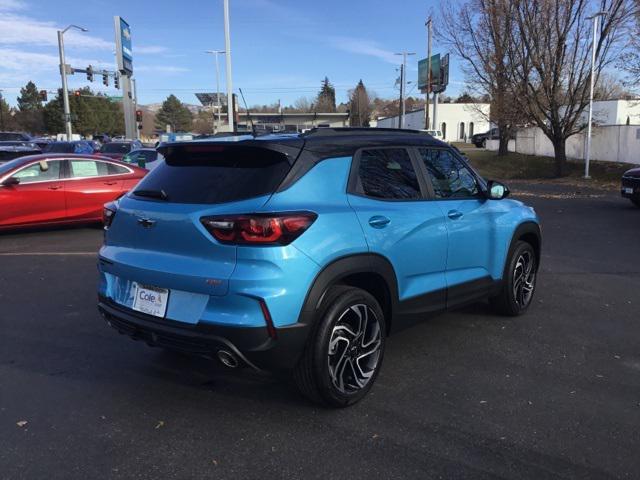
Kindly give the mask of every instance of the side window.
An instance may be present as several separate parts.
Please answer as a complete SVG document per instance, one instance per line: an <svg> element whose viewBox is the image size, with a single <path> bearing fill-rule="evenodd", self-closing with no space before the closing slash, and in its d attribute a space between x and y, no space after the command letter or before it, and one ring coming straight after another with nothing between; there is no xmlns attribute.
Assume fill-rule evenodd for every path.
<svg viewBox="0 0 640 480"><path fill-rule="evenodd" d="M432 184L436 198L444 199L449 198L467 198L476 197L479 192L477 182L474 176L464 163L451 152L444 149L439 149L419 148L418 151L424 163Z"/></svg>
<svg viewBox="0 0 640 480"><path fill-rule="evenodd" d="M27 167L14 174L13 177L20 179L20 184L25 184L37 182L52 181L58 180L60 177L60 173L61 161L46 161L44 162L38 162ZM41 163L42 163L48 167L46 170L42 170Z"/></svg>
<svg viewBox="0 0 640 480"><path fill-rule="evenodd" d="M406 149L399 148L395 149L377 149L363 150L360 156L358 176L358 190L367 196L376 198L400 200L408 200L421 198L419 183L409 155Z"/></svg>
<svg viewBox="0 0 640 480"><path fill-rule="evenodd" d="M125 174L129 173L129 170L122 166L110 163L107 164L108 168L108 174L111 175L118 175Z"/></svg>
<svg viewBox="0 0 640 480"><path fill-rule="evenodd" d="M83 160L70 160L71 176L73 178L80 178L104 176L109 175L107 163L103 162Z"/></svg>

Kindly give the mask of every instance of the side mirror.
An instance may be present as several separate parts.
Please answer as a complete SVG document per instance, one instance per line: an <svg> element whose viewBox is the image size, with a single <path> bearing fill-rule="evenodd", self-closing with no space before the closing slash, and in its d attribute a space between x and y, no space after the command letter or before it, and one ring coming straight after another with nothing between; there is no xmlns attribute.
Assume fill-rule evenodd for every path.
<svg viewBox="0 0 640 480"><path fill-rule="evenodd" d="M10 177L6 179L2 182L3 187L4 186L12 186L17 185L20 183L20 179L16 177Z"/></svg>
<svg viewBox="0 0 640 480"><path fill-rule="evenodd" d="M509 195L510 191L505 185L501 183L496 181L490 180L487 184L487 198L495 200L500 200L505 198Z"/></svg>
<svg viewBox="0 0 640 480"><path fill-rule="evenodd" d="M144 168L146 167L146 163L145 159L141 154L137 159L137 164L140 168Z"/></svg>

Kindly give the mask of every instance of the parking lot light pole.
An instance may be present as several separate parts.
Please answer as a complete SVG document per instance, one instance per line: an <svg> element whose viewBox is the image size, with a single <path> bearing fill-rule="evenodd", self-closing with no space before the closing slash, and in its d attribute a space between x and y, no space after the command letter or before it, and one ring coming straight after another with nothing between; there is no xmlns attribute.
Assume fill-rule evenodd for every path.
<svg viewBox="0 0 640 480"><path fill-rule="evenodd" d="M218 54L226 54L225 50L208 50L204 53L213 54L215 55L216 71L216 91L217 119L217 123L215 123L214 133L218 133L220 126L220 113L221 109L220 96L220 90L219 65Z"/></svg>
<svg viewBox="0 0 640 480"><path fill-rule="evenodd" d="M70 25L61 31L57 31L58 44L59 48L60 66L60 71L62 82L64 113L64 119L66 131L67 141L72 141L72 131L70 107L68 95L67 76L67 69L64 48L64 41L63 37L65 32L72 28L78 29L83 32L87 32L88 30L82 27L75 25Z"/></svg>
<svg viewBox="0 0 640 480"><path fill-rule="evenodd" d="M233 132L235 130L234 121L233 101L232 86L232 78L231 55L230 35L229 14L229 0L224 0L224 22L225 40L226 62L226 79L228 114L229 131Z"/></svg>
<svg viewBox="0 0 640 480"><path fill-rule="evenodd" d="M592 55L590 83L590 91L588 115L587 136L587 141L585 155L585 172L584 179L590 179L590 174L589 170L590 164L590 157L592 128L593 106L594 82L594 76L596 56L597 34L598 19L602 16L604 16L608 13L604 11L600 11L587 18L587 20L593 20L593 32Z"/></svg>

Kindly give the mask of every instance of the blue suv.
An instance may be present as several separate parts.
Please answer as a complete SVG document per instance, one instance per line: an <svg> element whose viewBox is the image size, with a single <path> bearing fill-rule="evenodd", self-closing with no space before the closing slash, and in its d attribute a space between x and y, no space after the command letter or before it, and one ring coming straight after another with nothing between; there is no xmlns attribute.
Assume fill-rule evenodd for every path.
<svg viewBox="0 0 640 480"><path fill-rule="evenodd" d="M375 129L317 129L301 135L246 136L198 142L162 144L158 150L166 159L128 194L104 208L105 238L99 256L99 311L113 328L151 345L219 359L225 365L291 373L300 390L309 398L333 406L345 406L360 400L372 386L380 370L387 336L437 312L486 299L502 314L519 315L532 304L541 249L541 232L535 211L518 201L505 199L509 192L503 184L482 179L452 147L418 131Z"/></svg>

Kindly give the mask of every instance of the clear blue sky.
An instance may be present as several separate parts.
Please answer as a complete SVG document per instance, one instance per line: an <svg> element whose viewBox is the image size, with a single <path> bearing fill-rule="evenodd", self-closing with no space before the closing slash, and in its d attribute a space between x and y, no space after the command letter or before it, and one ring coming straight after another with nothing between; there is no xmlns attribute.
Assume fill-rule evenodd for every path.
<svg viewBox="0 0 640 480"><path fill-rule="evenodd" d="M344 101L348 90L362 78L368 88L382 97L390 98L398 95L394 85L399 58L392 53L405 50L419 53L411 59L407 79L417 81L417 59L426 56L425 18L436 2L417 1L343 0L300 1L292 0L230 0L234 91L242 87L249 105L275 102L279 99L288 105L300 96L314 97L325 74L336 87L338 101ZM198 103L194 92L215 90L214 58L204 53L205 49L224 49L223 13L222 0L183 0L179 1L126 0L0 0L0 86L6 99L13 105L19 88L31 79L41 88L53 90L59 87L56 30L73 23L89 29L89 33L69 32L65 35L68 63L80 68L90 64L113 69L113 15L120 15L131 24L134 59L134 75L137 79L140 104L160 102L172 92L187 103ZM454 96L461 92L463 79L454 60L451 72L451 82L447 94ZM70 76L70 89L88 85L84 75ZM106 91L98 77L91 87L99 91ZM220 78L224 89L224 68ZM434 53L442 52L435 43ZM117 94L111 87L109 94Z"/></svg>

